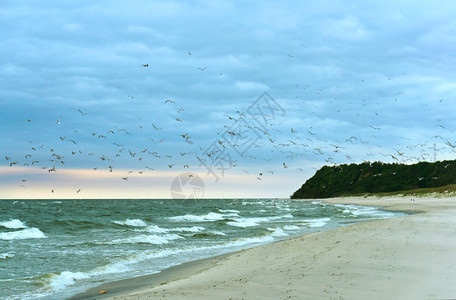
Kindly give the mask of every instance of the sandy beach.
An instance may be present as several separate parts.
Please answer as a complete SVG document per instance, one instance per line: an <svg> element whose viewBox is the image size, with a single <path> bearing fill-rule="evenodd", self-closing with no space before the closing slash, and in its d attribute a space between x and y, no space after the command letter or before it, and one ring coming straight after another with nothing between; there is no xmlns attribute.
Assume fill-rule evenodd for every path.
<svg viewBox="0 0 456 300"><path fill-rule="evenodd" d="M148 299L155 298L180 299L400 299L447 299L456 297L456 198L419 198L403 197L381 198L372 197L368 198L341 198L325 199L326 202L379 206L387 210L414 212L410 215L388 219L370 221L297 237L217 257L185 264L168 269L158 274L105 284L73 298L78 299ZM98 295L100 290L105 290L106 294Z"/></svg>

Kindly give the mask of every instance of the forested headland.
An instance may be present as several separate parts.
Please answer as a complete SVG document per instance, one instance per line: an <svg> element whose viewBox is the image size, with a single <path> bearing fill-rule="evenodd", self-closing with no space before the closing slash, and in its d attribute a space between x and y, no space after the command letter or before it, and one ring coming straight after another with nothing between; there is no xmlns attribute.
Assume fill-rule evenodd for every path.
<svg viewBox="0 0 456 300"><path fill-rule="evenodd" d="M333 166L323 166L314 176L309 179L296 191L292 194L291 199L302 199L323 198L347 196L401 192L420 189L437 188L449 185L456 184L456 160L449 161L440 161L432 163L426 162L420 162L412 165L393 163L371 162L366 162L359 164L345 164Z"/></svg>

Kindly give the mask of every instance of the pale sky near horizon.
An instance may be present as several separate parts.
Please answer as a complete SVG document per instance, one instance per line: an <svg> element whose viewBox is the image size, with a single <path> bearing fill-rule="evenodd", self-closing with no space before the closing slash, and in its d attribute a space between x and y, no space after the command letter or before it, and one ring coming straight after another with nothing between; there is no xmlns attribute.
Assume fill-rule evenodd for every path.
<svg viewBox="0 0 456 300"><path fill-rule="evenodd" d="M206 197L288 197L323 165L370 161L413 163L429 160L455 159L456 57L456 2L371 1L362 4L357 1L140 1L2 1L0 8L0 125L0 199L33 198L169 198L172 183L178 175L187 172L203 179Z"/></svg>

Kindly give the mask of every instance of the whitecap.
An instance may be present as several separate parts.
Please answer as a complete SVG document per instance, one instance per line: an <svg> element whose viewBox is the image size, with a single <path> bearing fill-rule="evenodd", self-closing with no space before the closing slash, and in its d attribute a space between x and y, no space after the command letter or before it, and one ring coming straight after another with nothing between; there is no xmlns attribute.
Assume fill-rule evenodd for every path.
<svg viewBox="0 0 456 300"><path fill-rule="evenodd" d="M17 219L11 219L8 221L4 221L0 222L0 226L7 228L14 229L20 229L27 228L27 226L21 220Z"/></svg>
<svg viewBox="0 0 456 300"><path fill-rule="evenodd" d="M146 243L159 245L168 243L172 240L181 239L182 237L176 234L171 234L161 235L161 236L153 234L152 235L148 235L142 234L144 235L140 235L132 237L121 239L114 240L109 242L104 243L107 244L137 244Z"/></svg>
<svg viewBox="0 0 456 300"><path fill-rule="evenodd" d="M284 229L279 228L266 228L271 231L272 231L271 236L278 237L282 236L286 236L289 235L282 230Z"/></svg>
<svg viewBox="0 0 456 300"><path fill-rule="evenodd" d="M177 221L182 221L201 222L209 222L221 220L225 219L226 217L237 216L237 213L223 214L212 212L211 212L205 215L188 215L190 214L180 216L170 217L169 218L170 220Z"/></svg>
<svg viewBox="0 0 456 300"><path fill-rule="evenodd" d="M237 210L228 209L222 210L224 209L219 209L220 212L225 213L239 213L239 211Z"/></svg>
<svg viewBox="0 0 456 300"><path fill-rule="evenodd" d="M309 227L315 228L317 227L321 227L327 224L331 219L332 218L314 218L316 219L311 219L303 220L301 221L307 223L306 225Z"/></svg>
<svg viewBox="0 0 456 300"><path fill-rule="evenodd" d="M79 272L75 272L65 271L58 274L53 274L49 275L51 276L47 281L47 286L53 290L56 291L60 291L64 289L66 287L74 284L76 280L80 280L85 279L90 277L87 273Z"/></svg>
<svg viewBox="0 0 456 300"><path fill-rule="evenodd" d="M282 228L285 230L297 230L301 228L295 225L286 225Z"/></svg>
<svg viewBox="0 0 456 300"><path fill-rule="evenodd" d="M186 232L195 232L193 233L204 231L205 229L204 227L200 226L193 226L191 227L180 227L169 229L169 231Z"/></svg>
<svg viewBox="0 0 456 300"><path fill-rule="evenodd" d="M0 239L5 240L19 240L23 239L42 238L46 238L46 235L41 231L37 228L28 228L26 229L9 232L1 232L0 235Z"/></svg>
<svg viewBox="0 0 456 300"><path fill-rule="evenodd" d="M14 253L11 253L7 252L5 253L0 253L0 259L8 259L14 257Z"/></svg>
<svg viewBox="0 0 456 300"><path fill-rule="evenodd" d="M148 225L143 220L139 219L127 219L124 221L111 221L114 223L119 225L123 225L135 227L145 227Z"/></svg>
<svg viewBox="0 0 456 300"><path fill-rule="evenodd" d="M156 225L150 225L146 227L145 230L146 231L148 232L161 233L165 233L169 231L168 229L162 228ZM141 229L140 231L144 231L144 230Z"/></svg>

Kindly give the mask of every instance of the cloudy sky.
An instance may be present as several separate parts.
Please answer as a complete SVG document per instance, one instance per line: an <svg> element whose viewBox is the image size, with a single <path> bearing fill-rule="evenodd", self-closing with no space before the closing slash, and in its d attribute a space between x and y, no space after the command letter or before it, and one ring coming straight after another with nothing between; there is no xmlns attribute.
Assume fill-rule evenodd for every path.
<svg viewBox="0 0 456 300"><path fill-rule="evenodd" d="M199 176L204 184L205 197L287 197L323 165L371 161L414 163L420 161L454 159L456 92L456 2L374 1L361 4L357 1L175 1L44 1L2 1L0 8L0 125L0 198L170 198L173 181L184 172L191 181L183 183L182 195L191 195L196 188L191 179Z"/></svg>

